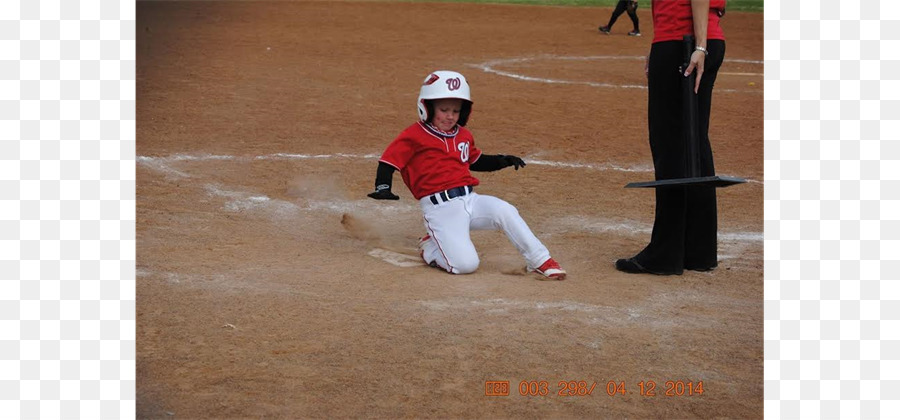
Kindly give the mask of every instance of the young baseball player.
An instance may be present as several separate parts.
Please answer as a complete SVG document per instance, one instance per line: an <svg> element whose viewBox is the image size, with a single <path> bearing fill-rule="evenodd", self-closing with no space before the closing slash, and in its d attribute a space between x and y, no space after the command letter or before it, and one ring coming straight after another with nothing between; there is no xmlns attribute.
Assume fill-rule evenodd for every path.
<svg viewBox="0 0 900 420"><path fill-rule="evenodd" d="M380 159L376 174L375 191L367 195L375 199L396 200L400 198L391 192L393 172L399 170L404 182L421 206L427 233L419 242L419 252L425 263L454 274L473 273L477 268L480 261L470 237L470 230L502 230L527 262L527 270L536 272L550 279L563 280L567 274L550 255L548 250L531 231L514 206L496 197L477 194L473 188L481 183L469 171L494 171L511 166L517 170L526 163L518 157L509 155L486 155L476 147L471 132L465 127L472 109L469 85L463 75L452 71L436 71L425 77L417 102L419 121L406 128L386 149Z"/></svg>

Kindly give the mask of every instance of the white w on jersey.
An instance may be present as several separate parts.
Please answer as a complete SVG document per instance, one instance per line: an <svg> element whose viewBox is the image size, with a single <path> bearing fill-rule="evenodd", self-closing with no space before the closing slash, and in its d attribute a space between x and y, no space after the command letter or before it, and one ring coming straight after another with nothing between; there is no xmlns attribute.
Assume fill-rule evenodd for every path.
<svg viewBox="0 0 900 420"><path fill-rule="evenodd" d="M431 200L431 196L423 197L420 202L424 215L424 223L430 238L422 244L423 258L427 263L433 262L447 271L456 274L472 273L478 268L480 261L470 237L470 230L502 230L525 259L529 267L538 267L550 258L549 251L532 232L515 207L501 199L491 196L472 193L443 202L439 200L436 206Z"/></svg>

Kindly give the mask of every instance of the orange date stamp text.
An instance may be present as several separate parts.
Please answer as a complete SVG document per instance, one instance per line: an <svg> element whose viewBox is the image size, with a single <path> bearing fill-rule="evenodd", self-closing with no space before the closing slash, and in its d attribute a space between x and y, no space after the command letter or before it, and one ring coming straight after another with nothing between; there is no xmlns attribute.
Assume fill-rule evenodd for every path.
<svg viewBox="0 0 900 420"><path fill-rule="evenodd" d="M509 396L509 381L485 381L485 396Z"/></svg>
<svg viewBox="0 0 900 420"><path fill-rule="evenodd" d="M628 384L624 381L609 380L605 385L601 382L599 388L611 397L626 395L634 393L644 397L651 397L662 396L667 397L702 396L705 391L703 381L679 380L670 380L659 383L652 380L643 380ZM591 381L575 381L522 380L518 385L518 395L529 397L559 396L564 397L583 397L592 396L599 382ZM485 396L510 396L510 381L485 381Z"/></svg>

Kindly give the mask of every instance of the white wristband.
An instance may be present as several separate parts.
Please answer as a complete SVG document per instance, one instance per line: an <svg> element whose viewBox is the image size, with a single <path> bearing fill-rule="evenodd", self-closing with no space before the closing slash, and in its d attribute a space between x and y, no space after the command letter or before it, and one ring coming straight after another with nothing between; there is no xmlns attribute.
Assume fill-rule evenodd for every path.
<svg viewBox="0 0 900 420"><path fill-rule="evenodd" d="M695 51L700 51L704 53L706 55L708 55L708 52L706 48L700 46L696 46L695 49Z"/></svg>

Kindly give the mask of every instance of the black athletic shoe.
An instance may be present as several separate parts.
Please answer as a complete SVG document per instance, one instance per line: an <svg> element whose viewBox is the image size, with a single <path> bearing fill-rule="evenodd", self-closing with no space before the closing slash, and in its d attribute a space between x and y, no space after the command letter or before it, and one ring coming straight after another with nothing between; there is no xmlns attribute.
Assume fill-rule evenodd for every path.
<svg viewBox="0 0 900 420"><path fill-rule="evenodd" d="M637 274L671 275L681 275L683 272L655 272L647 269L641 265L633 258L626 259L620 259L616 261L615 266L617 270L628 273Z"/></svg>
<svg viewBox="0 0 900 420"><path fill-rule="evenodd" d="M627 259L618 259L615 264L616 269L623 272L636 274L645 273L650 273L645 269L632 258Z"/></svg>
<svg viewBox="0 0 900 420"><path fill-rule="evenodd" d="M628 36L634 36L639 37L641 36L641 32L639 31L630 31L628 34Z"/></svg>
<svg viewBox="0 0 900 420"><path fill-rule="evenodd" d="M611 34L610 33L610 29L607 27L609 26L601 26L597 29L601 32L607 35Z"/></svg>

